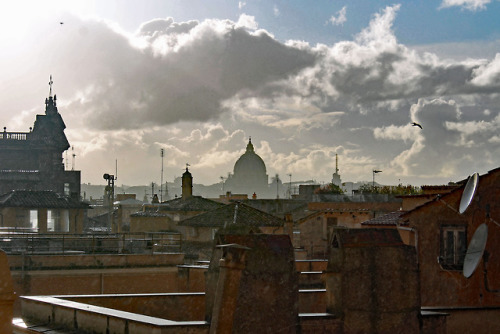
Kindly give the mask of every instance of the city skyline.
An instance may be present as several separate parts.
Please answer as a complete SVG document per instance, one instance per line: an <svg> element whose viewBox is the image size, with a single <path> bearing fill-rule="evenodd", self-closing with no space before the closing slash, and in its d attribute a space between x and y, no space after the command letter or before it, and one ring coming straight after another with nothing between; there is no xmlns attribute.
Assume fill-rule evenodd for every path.
<svg viewBox="0 0 500 334"><path fill-rule="evenodd" d="M69 151L66 165L82 171L82 183L104 184L103 173L114 173L117 161L119 184L136 185L160 182L160 172L163 165L163 182L171 182L182 174L188 162L196 184L215 184L232 171L235 162L243 154L250 136L256 152L265 162L268 176L280 175L286 182L290 173L294 180L331 181L338 153L341 181L371 181L373 170L382 170L375 180L382 184L442 184L463 179L475 172L482 174L500 165L500 33L500 2L484 0L445 1L439 2L408 1L389 5L383 1L319 1L313 5L300 2L214 1L212 6L203 6L204 1L109 1L104 4L94 1L24 1L1 5L2 21L0 40L2 47L1 120L7 131L28 132L37 114L43 113L45 99L49 94L49 76L53 75L52 93L57 94L59 110L67 126L65 133L74 149ZM160 154L161 148L165 151L164 165ZM414 121L423 127L412 126Z"/></svg>

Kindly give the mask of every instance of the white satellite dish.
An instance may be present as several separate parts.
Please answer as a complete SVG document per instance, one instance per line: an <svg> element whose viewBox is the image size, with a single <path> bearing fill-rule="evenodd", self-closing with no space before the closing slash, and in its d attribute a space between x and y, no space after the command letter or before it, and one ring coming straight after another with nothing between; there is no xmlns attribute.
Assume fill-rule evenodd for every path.
<svg viewBox="0 0 500 334"><path fill-rule="evenodd" d="M473 200L478 185L479 175L478 173L474 173L474 174L470 176L465 187L463 192L462 195L459 207L459 213L462 214L464 213L472 201L472 198Z"/></svg>
<svg viewBox="0 0 500 334"><path fill-rule="evenodd" d="M488 233L488 229L487 225L483 222L476 230L469 244L464 261L463 270L463 275L468 278L473 274L483 255L486 244Z"/></svg>

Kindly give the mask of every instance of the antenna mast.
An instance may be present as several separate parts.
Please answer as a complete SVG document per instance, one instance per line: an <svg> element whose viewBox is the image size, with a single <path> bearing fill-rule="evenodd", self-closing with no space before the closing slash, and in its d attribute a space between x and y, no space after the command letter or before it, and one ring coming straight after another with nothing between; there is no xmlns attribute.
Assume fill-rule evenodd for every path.
<svg viewBox="0 0 500 334"><path fill-rule="evenodd" d="M162 147L160 151L161 153L161 174L160 191L160 202L163 202L162 196L163 194L163 166L164 150Z"/></svg>
<svg viewBox="0 0 500 334"><path fill-rule="evenodd" d="M277 197L275 198L279 199L279 182L278 184L279 179L279 175L277 173L275 178L276 180L276 185Z"/></svg>
<svg viewBox="0 0 500 334"><path fill-rule="evenodd" d="M289 178L290 178L289 189L289 197L291 200L292 196L292 174L290 174L292 173L288 174Z"/></svg>
<svg viewBox="0 0 500 334"><path fill-rule="evenodd" d="M72 146L72 169L70 170L74 171L75 165L75 160L76 154L74 152L74 146Z"/></svg>
<svg viewBox="0 0 500 334"><path fill-rule="evenodd" d="M336 168L335 171L337 175L339 170L338 167L338 154L336 154Z"/></svg>
<svg viewBox="0 0 500 334"><path fill-rule="evenodd" d="M49 92L49 96L52 96L52 86L53 82L52 79L52 75L50 75L50 80L48 84L49 84L50 88Z"/></svg>

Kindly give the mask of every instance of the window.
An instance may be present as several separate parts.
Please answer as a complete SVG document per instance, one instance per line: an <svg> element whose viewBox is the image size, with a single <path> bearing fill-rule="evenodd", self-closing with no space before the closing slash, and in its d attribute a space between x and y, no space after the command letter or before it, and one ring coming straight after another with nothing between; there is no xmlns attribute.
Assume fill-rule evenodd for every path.
<svg viewBox="0 0 500 334"><path fill-rule="evenodd" d="M47 232L69 232L69 210L47 210Z"/></svg>
<svg viewBox="0 0 500 334"><path fill-rule="evenodd" d="M53 232L55 231L56 221L56 212L53 210L47 210L47 231L49 232Z"/></svg>
<svg viewBox="0 0 500 334"><path fill-rule="evenodd" d="M296 229L294 229L293 232L293 238L292 242L294 247L296 248L300 248L300 230Z"/></svg>
<svg viewBox="0 0 500 334"><path fill-rule="evenodd" d="M68 183L64 183L64 192L65 196L70 196L70 184Z"/></svg>
<svg viewBox="0 0 500 334"><path fill-rule="evenodd" d="M62 210L60 213L60 225L61 223L60 230L62 232L69 232L69 211L67 210Z"/></svg>
<svg viewBox="0 0 500 334"><path fill-rule="evenodd" d="M444 269L453 270L462 270L467 247L466 225L442 225L440 233L440 255L439 262Z"/></svg>
<svg viewBox="0 0 500 334"><path fill-rule="evenodd" d="M33 230L37 230L38 228L38 210L30 210L30 226Z"/></svg>

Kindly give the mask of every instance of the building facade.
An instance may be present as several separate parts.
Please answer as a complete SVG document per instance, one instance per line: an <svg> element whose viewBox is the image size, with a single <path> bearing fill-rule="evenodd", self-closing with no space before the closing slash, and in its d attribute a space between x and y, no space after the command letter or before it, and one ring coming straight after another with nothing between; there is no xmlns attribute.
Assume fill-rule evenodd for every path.
<svg viewBox="0 0 500 334"><path fill-rule="evenodd" d="M64 132L66 126L57 108L57 98L51 94L45 101L45 114L37 115L34 125L29 132L8 132L6 126L0 134L0 195L13 190L50 190L62 195L68 196L79 200L80 192L80 171L66 171L63 162L63 154L70 146Z"/></svg>

